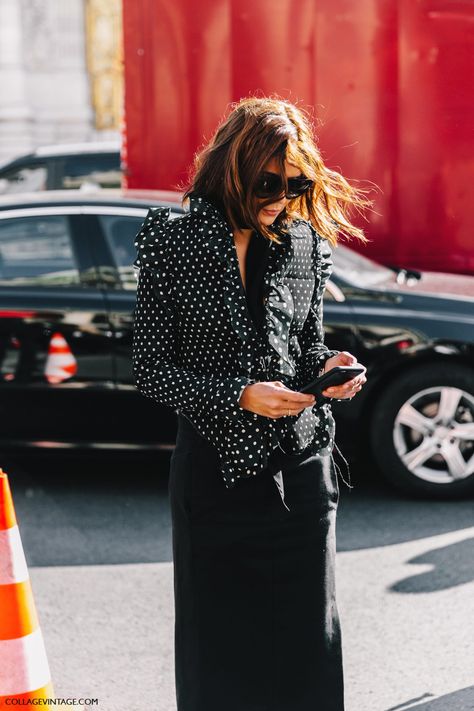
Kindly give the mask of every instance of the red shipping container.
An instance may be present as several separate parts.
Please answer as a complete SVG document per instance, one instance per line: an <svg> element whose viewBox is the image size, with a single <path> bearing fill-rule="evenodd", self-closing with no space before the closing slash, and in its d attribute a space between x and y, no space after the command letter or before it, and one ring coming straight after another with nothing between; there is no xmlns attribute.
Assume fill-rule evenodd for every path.
<svg viewBox="0 0 474 711"><path fill-rule="evenodd" d="M124 0L125 91L128 185L132 188L173 189L186 179L195 152L210 136L231 102L248 95L276 94L312 110L316 121L318 140L326 164L353 181L373 181L381 190L373 195L376 213L367 212L368 222L357 218L371 242L366 247L353 240L354 248L384 263L431 270L474 273L474 217L469 211L474 202L474 138L474 3L468 0L243 0Z"/></svg>

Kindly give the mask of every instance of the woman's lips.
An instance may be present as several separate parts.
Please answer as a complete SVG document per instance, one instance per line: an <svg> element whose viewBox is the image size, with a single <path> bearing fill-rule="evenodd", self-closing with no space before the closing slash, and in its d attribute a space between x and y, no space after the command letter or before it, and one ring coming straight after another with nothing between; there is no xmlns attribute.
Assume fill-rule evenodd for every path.
<svg viewBox="0 0 474 711"><path fill-rule="evenodd" d="M277 210L263 209L263 212L268 215L271 216L276 216L279 214L280 210Z"/></svg>

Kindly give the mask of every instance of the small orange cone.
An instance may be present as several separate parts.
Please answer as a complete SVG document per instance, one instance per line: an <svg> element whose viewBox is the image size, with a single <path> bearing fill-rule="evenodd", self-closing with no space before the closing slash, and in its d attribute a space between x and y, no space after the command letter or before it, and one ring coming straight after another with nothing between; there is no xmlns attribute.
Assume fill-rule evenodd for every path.
<svg viewBox="0 0 474 711"><path fill-rule="evenodd" d="M26 706L28 699L55 699L47 657L39 624L15 513L7 475L0 468L0 709L11 709L13 704L18 705L20 698Z"/></svg>
<svg viewBox="0 0 474 711"><path fill-rule="evenodd" d="M61 333L55 332L51 337L45 367L45 376L49 383L60 383L74 376L77 371L77 362L67 342Z"/></svg>

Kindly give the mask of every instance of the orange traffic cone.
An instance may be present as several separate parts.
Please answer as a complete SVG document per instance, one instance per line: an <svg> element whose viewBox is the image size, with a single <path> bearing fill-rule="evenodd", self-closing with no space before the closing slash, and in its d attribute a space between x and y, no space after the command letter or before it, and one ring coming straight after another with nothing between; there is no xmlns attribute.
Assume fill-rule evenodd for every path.
<svg viewBox="0 0 474 711"><path fill-rule="evenodd" d="M60 383L70 378L76 374L77 370L77 362L67 342L61 333L55 332L51 337L45 367L45 376L49 383Z"/></svg>
<svg viewBox="0 0 474 711"><path fill-rule="evenodd" d="M15 513L7 475L0 468L0 709L12 709L12 703L19 704L17 700L44 699L55 698L47 657L39 624Z"/></svg>

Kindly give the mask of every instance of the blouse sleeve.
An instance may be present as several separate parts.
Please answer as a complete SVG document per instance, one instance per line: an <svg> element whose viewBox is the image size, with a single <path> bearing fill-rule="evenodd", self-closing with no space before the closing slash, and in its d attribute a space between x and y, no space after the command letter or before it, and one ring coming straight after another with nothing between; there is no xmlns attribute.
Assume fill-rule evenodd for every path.
<svg viewBox="0 0 474 711"><path fill-rule="evenodd" d="M316 275L316 283L308 315L304 324L302 332L298 338L302 351L297 370L297 389L302 387L316 377L328 359L340 353L340 350L329 350L324 342L323 311L323 298L326 285L332 271L332 251L329 241L320 237L312 227L317 243L315 271Z"/></svg>
<svg viewBox="0 0 474 711"><path fill-rule="evenodd" d="M163 223L167 221L166 213L151 209L135 241L138 255L133 265L139 269L132 342L132 366L136 388L145 396L177 410L193 411L204 406L216 414L223 415L231 419L238 419L242 413L239 402L243 389L254 381L244 376L224 378L196 373L178 366L178 340L177 317L170 300L168 242L168 231Z"/></svg>

